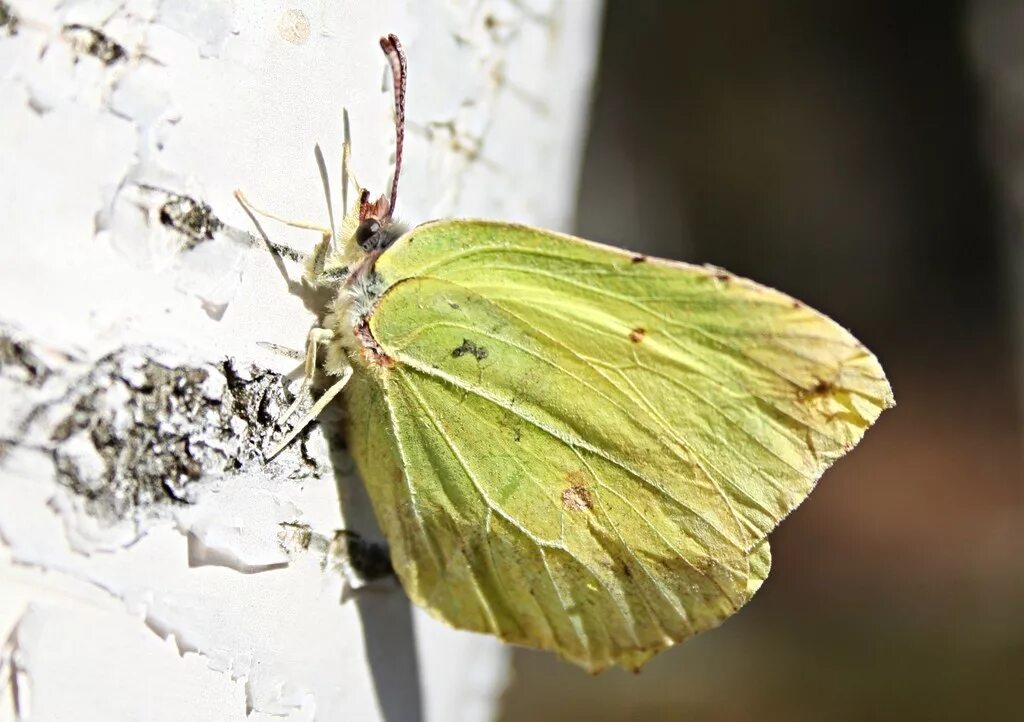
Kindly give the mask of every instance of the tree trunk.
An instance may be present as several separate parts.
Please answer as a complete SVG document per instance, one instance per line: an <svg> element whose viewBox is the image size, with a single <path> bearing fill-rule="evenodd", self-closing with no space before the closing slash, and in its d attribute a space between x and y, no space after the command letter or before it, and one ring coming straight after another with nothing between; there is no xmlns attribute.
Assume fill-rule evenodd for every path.
<svg viewBox="0 0 1024 722"><path fill-rule="evenodd" d="M982 87L985 112L985 146L992 169L1002 216L1001 230L1003 237L1007 274L1000 280L1009 288L1013 311L1013 329L1019 359L1024 351L1024 45L1020 42L1024 28L1024 3L1017 0L976 0L971 5L971 43L975 64ZM1023 374L1019 386L1024 389ZM1024 409L1024 395L1020 401Z"/></svg>
<svg viewBox="0 0 1024 722"><path fill-rule="evenodd" d="M369 505L329 420L267 464L262 458L276 420L295 391L294 362L266 344L301 349L313 317L288 285L231 193L240 187L254 203L286 217L326 226L328 214L312 148L319 141L338 189L343 109L349 114L355 173L374 194L386 190L394 148L391 98L377 37L392 31L402 38L409 60L408 125L398 216L412 223L452 215L504 218L563 230L569 227L597 35L599 3L545 1L277 3L237 0L49 2L0 0L0 529L0 719L63 720L476 720L493 716L507 675L507 651L494 639L447 629L411 605L392 576ZM318 236L268 221L262 224L273 242L308 250ZM289 262L284 269L296 280L302 269Z"/></svg>

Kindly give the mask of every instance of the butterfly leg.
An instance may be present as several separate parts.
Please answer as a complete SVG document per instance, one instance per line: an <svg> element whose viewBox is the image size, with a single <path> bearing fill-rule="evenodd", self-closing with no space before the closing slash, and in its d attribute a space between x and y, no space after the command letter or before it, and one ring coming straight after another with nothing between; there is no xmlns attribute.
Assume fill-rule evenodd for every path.
<svg viewBox="0 0 1024 722"><path fill-rule="evenodd" d="M240 190L236 190L234 194L237 200L248 210L256 214L269 219L274 220L288 226L306 230L317 231L323 235L330 236L330 229L322 226L301 221L289 220L253 205L248 199Z"/></svg>
<svg viewBox="0 0 1024 722"><path fill-rule="evenodd" d="M251 215L256 215L276 221L291 227L319 232L321 236L321 240L313 254L314 258L319 252L326 256L326 250L330 243L332 235L330 229L313 224L300 221L289 220L253 205L240 190L235 190L234 195L244 210ZM291 247L267 241L272 249L291 260L303 263L308 260L310 255Z"/></svg>
<svg viewBox="0 0 1024 722"><path fill-rule="evenodd" d="M307 340L305 363L305 376L295 401L278 420L277 424L283 424L299 407L307 394L312 379L315 374L319 347L328 344L334 337L334 332L327 328L315 327L310 330ZM352 376L352 367L344 366L339 377L313 405L309 412L298 422L267 456L267 460L271 459L292 442L311 421L318 417L344 387Z"/></svg>
<svg viewBox="0 0 1024 722"><path fill-rule="evenodd" d="M278 426L284 424L299 407L309 389L310 384L315 374L319 347L328 343L333 339L334 333L329 329L318 327L312 327L307 336L304 364L304 374L302 384L294 402L277 421Z"/></svg>
<svg viewBox="0 0 1024 722"><path fill-rule="evenodd" d="M277 344L270 342L257 341L257 345L273 352L291 359L298 360L302 360L305 355L303 352Z"/></svg>

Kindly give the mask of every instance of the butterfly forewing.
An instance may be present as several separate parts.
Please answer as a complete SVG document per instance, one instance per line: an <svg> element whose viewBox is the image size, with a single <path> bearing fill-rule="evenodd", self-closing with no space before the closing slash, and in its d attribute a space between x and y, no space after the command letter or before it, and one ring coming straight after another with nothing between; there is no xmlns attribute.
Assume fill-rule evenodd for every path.
<svg viewBox="0 0 1024 722"><path fill-rule="evenodd" d="M704 476L727 499L730 511L742 524L744 545L750 549L808 494L823 470L855 445L893 397L877 359L840 325L786 295L715 269L645 258L547 231L491 222L443 221L415 228L377 266L389 283L412 276L442 279L474 291L553 344L559 344L597 377L646 434L620 425L620 418L570 411L566 421L586 426L583 438L617 444L681 479ZM556 391L548 405L570 402ZM590 397L578 400L589 410Z"/></svg>

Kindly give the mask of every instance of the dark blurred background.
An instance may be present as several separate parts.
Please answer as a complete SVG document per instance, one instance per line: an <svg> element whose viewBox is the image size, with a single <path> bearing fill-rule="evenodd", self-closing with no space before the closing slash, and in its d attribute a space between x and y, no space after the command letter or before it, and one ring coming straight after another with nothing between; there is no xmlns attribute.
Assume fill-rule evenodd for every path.
<svg viewBox="0 0 1024 722"><path fill-rule="evenodd" d="M898 407L884 414L861 446L831 469L813 496L773 534L773 573L751 605L722 627L660 655L637 675L615 671L594 678L541 652L516 652L514 681L505 699L504 720L788 720L1017 720L1024 679L1024 449L1012 298L1024 274L1012 270L1013 212L1004 144L1014 135L997 132L1015 110L1000 104L1000 52L989 52L989 34L1002 37L1009 60L1024 46L1024 4L994 0L975 2L609 0L578 210L579 235L671 258L713 263L791 293L847 325L880 357L892 381ZM1016 86L1024 100L1024 69Z"/></svg>

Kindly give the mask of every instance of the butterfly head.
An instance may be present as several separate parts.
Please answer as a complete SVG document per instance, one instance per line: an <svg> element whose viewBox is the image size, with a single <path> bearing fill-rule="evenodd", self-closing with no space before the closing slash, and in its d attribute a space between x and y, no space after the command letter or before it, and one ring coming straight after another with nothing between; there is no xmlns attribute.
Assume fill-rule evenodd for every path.
<svg viewBox="0 0 1024 722"><path fill-rule="evenodd" d="M368 191L362 189L358 204L358 224L353 239L365 253L384 251L406 230L392 219L392 215L396 202L401 169L404 140L404 126L407 65L405 54L397 35L391 34L380 38L380 45L390 65L393 83L396 143L394 172L389 196L382 195L371 203Z"/></svg>
<svg viewBox="0 0 1024 722"><path fill-rule="evenodd" d="M358 222L353 235L353 239L360 249L366 253L380 252L389 247L405 230L404 225L394 220L391 215L391 201L383 195L371 204L368 200L369 192L363 190L359 201Z"/></svg>

